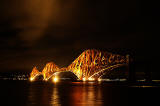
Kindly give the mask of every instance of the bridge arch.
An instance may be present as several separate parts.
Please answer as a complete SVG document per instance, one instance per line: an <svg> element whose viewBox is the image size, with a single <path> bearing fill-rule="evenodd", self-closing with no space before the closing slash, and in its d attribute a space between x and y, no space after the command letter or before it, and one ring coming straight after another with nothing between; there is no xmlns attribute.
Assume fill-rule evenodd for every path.
<svg viewBox="0 0 160 106"><path fill-rule="evenodd" d="M109 71L111 71L115 69L123 66L128 67L128 65L124 64L115 64L117 65L113 65L105 68L101 70L100 70L89 77L88 79L97 79L102 78L103 74L104 75Z"/></svg>
<svg viewBox="0 0 160 106"><path fill-rule="evenodd" d="M43 75L45 81L46 80L50 79L53 76L57 74L62 74L66 72L71 72L81 80L84 78L87 79L97 78L101 78L103 74L104 74L108 71L110 71L114 69L125 65L127 66L129 61L129 57L128 59L127 56L117 55L119 54L114 54L107 52L102 51L94 49L88 49L90 50L86 50L75 59L68 67L60 68L54 63L53 62L47 63L42 72L40 72L36 70L32 70L31 74L32 78L33 78L40 74L41 75Z"/></svg>
<svg viewBox="0 0 160 106"><path fill-rule="evenodd" d="M63 78L64 79L68 79L75 80L79 79L76 74L71 71L59 71L61 72L56 72L50 77L57 77L61 79Z"/></svg>

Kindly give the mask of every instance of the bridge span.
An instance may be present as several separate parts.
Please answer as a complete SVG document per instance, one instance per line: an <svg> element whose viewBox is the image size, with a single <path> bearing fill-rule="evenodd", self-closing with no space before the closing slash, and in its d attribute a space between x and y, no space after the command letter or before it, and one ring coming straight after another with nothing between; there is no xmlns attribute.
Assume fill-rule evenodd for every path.
<svg viewBox="0 0 160 106"><path fill-rule="evenodd" d="M30 79L33 80L38 76L41 75L43 76L43 80L49 80L54 75L58 72L58 73L60 72L69 71L75 74L79 80L93 80L93 79L97 80L100 78L109 71L113 71L115 69L123 66L128 67L129 63L129 58L127 54L127 56L123 56L118 54L114 54L107 52L101 51L94 49L88 49L90 50L86 50L75 59L68 67L60 68L54 63L52 62L47 63L42 72L39 72L36 67L34 68L33 69L30 75ZM126 74L127 72L128 74L128 70L124 70Z"/></svg>

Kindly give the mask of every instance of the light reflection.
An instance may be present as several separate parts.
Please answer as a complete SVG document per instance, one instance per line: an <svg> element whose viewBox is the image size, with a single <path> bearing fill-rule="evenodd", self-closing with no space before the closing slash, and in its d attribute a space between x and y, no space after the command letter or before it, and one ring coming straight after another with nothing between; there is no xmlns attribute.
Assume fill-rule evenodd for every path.
<svg viewBox="0 0 160 106"><path fill-rule="evenodd" d="M128 97L127 88L111 87L106 85L102 86L97 84L100 82L77 82L67 83L59 84L61 83L54 84L50 83L44 84L44 82L40 83L30 83L31 86L29 86L29 94L27 100L27 105L36 105L40 106L42 105L49 106L53 105L57 106L61 105L68 106L81 106L85 105L92 106L99 106L103 105L107 106L108 103L110 106L110 103L115 104L117 104L113 106L118 106L117 102L114 101L116 101L122 100L119 98L123 98L122 102L119 102L124 104L123 100L126 100Z"/></svg>
<svg viewBox="0 0 160 106"><path fill-rule="evenodd" d="M52 98L51 99L51 104L54 106L54 105L58 105L59 106L60 104L60 99L58 89L56 86L53 88Z"/></svg>
<svg viewBox="0 0 160 106"><path fill-rule="evenodd" d="M143 80L138 80L136 81L142 82L146 81L146 79L141 79Z"/></svg>
<svg viewBox="0 0 160 106"><path fill-rule="evenodd" d="M148 88L157 87L159 86L149 86L144 85L140 86L132 86L130 87L142 88Z"/></svg>
<svg viewBox="0 0 160 106"><path fill-rule="evenodd" d="M151 80L154 82L160 82L160 80Z"/></svg>
<svg viewBox="0 0 160 106"><path fill-rule="evenodd" d="M71 97L73 102L72 101L73 105L90 105L92 106L101 105L103 104L101 100L102 100L102 92L100 88L100 86L96 87L92 84L88 83L88 84L81 86L74 87L74 89L73 89Z"/></svg>

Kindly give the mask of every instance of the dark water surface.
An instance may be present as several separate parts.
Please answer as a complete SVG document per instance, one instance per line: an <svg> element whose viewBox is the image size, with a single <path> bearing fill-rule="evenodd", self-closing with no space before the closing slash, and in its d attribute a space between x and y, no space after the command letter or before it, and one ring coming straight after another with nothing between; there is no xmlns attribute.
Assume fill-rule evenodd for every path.
<svg viewBox="0 0 160 106"><path fill-rule="evenodd" d="M140 104L144 104L147 102L151 102L149 101L144 101L141 99L151 100L149 99L153 98L159 94L155 92L160 90L158 87L130 87L124 84L119 85L119 84L106 83L90 82L86 83L82 82L70 82L60 83L38 82L34 82L32 83L28 81L0 81L1 86L0 91L0 106L5 106L9 104L12 105L19 106L17 105L24 106L28 106L32 105L37 106L50 106L55 105L55 106L59 105L66 106L81 106L85 105L90 106L129 106L133 104L136 106Z"/></svg>

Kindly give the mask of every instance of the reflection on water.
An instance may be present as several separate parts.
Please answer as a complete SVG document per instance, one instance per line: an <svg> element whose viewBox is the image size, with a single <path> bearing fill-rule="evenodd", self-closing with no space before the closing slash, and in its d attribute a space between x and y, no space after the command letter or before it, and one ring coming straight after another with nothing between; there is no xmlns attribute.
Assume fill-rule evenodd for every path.
<svg viewBox="0 0 160 106"><path fill-rule="evenodd" d="M128 94L127 89L126 87L122 87L116 86L118 87L113 86L105 85L100 84L91 82L90 83L76 82L68 83L61 83L57 84L47 83L43 83L31 84L29 88L29 93L28 98L29 104L27 105L36 105L40 106L45 105L62 105L66 106L66 105L70 106L93 105L99 106L104 105L113 106L117 104L127 105L127 102L125 102L121 101L122 98L126 100L127 100L127 96Z"/></svg>
<svg viewBox="0 0 160 106"><path fill-rule="evenodd" d="M59 99L58 88L56 87L54 87L53 90L51 102L52 105L60 105L60 100L59 102L60 97Z"/></svg>
<svg viewBox="0 0 160 106"><path fill-rule="evenodd" d="M148 102L158 104L159 102L158 98L157 98L160 94L160 86L156 86L155 84L135 84L131 86L128 86L122 83L118 84L118 83L109 83L83 82L74 82L56 83L56 84L45 82L34 82L32 83L28 81L1 81L0 84L1 84L0 91L0 106L9 106L13 105L18 106L55 106L59 105L64 106L86 106L84 105L91 106L131 106L129 105L138 106L146 106L143 104L148 104ZM138 87L141 86L143 87Z"/></svg>
<svg viewBox="0 0 160 106"><path fill-rule="evenodd" d="M100 89L100 87L92 86L94 85L87 86L83 85L85 86L78 86L73 88L73 93L71 94L71 98L73 98L73 104L78 105L101 105L102 103L102 93Z"/></svg>
<svg viewBox="0 0 160 106"><path fill-rule="evenodd" d="M145 85L135 85L137 86L132 86L130 87L142 88L149 88L158 87L160 86L151 86L147 85L149 86Z"/></svg>

